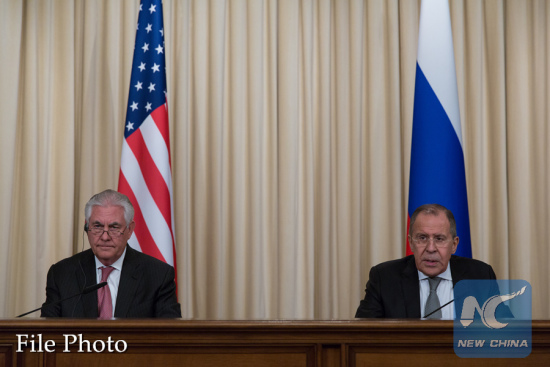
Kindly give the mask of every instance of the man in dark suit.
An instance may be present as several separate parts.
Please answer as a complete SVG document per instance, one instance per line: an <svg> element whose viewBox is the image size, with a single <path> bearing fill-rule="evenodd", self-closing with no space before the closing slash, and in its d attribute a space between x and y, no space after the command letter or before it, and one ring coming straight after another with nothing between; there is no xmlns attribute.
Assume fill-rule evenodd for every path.
<svg viewBox="0 0 550 367"><path fill-rule="evenodd" d="M41 317L50 317L99 318L103 319L116 318L149 318L153 317L174 318L181 318L181 309L176 297L175 273L173 267L161 261L133 249L126 244L135 227L133 206L126 196L112 190L107 190L93 196L86 205L85 212L86 223L85 228L91 248L52 265L47 275L46 300L42 308ZM106 280L107 285L99 290L55 304L55 302L81 292L84 288L97 284Z"/></svg>
<svg viewBox="0 0 550 367"><path fill-rule="evenodd" d="M428 204L417 208L411 217L409 232L409 241L413 254L401 259L385 262L373 267L370 272L365 292L365 298L361 301L356 313L355 318L420 318L427 314L426 304L430 295L430 283L437 278L435 293L439 296L438 304L442 305L454 299L453 287L458 281L466 279L497 279L491 266L480 261L453 255L457 248L459 240L456 230L456 223L452 212L439 204ZM454 319L454 309L453 305L443 308L436 314L436 318Z"/></svg>

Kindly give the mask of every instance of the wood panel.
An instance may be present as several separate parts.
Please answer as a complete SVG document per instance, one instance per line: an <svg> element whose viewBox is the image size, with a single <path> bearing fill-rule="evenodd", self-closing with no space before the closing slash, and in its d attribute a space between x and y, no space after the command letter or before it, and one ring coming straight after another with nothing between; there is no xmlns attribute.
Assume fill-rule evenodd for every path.
<svg viewBox="0 0 550 367"><path fill-rule="evenodd" d="M211 367L215 366L294 367L351 367L404 365L411 366L450 366L467 365L471 366L534 365L547 366L550 362L550 321L533 321L532 354L524 359L461 359L455 355L453 347L453 321L367 320L329 321L201 321L179 320L111 320L19 319L15 320L0 320L0 366L14 367L35 366L53 367L62 366L189 366ZM27 346L18 353L17 334L28 335ZM32 352L32 346L39 351L39 335L43 344L49 340L51 352ZM98 354L94 351L94 341L97 349L110 345L113 352L104 351ZM65 346L66 340L71 341L76 337L77 343ZM115 346L126 351L117 353ZM83 341L81 347L78 340L80 334Z"/></svg>
<svg viewBox="0 0 550 367"><path fill-rule="evenodd" d="M144 347L138 347L132 348L122 354L94 353L59 353L50 355L46 360L45 366L57 366L61 367L86 366L96 365L101 366L160 366L164 367L177 366L201 367L228 366L254 367L258 366L273 367L283 366L288 367L305 367L314 366L314 348L300 347L258 347L227 346L223 347L160 347L156 348Z"/></svg>

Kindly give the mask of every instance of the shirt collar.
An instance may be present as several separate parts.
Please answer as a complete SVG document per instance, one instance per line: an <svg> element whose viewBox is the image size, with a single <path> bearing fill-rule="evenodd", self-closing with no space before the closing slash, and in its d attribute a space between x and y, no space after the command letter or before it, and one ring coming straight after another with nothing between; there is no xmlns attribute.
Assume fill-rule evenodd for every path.
<svg viewBox="0 0 550 367"><path fill-rule="evenodd" d="M120 257L120 258L111 265L110 266L120 271L121 271L123 262L125 257L126 250L126 246L123 253ZM103 265L99 259L94 255L95 261L96 269L98 269L105 266L106 265Z"/></svg>
<svg viewBox="0 0 550 367"><path fill-rule="evenodd" d="M451 268L451 266L450 261L447 266L447 269L442 273L436 276L443 279L452 281ZM428 276L421 272L422 271L417 270L419 278L419 280L423 280L429 278Z"/></svg>

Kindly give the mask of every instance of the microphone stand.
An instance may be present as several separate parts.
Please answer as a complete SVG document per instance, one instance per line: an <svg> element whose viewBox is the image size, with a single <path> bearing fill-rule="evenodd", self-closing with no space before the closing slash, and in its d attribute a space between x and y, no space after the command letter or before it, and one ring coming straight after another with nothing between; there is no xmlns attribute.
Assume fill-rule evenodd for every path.
<svg viewBox="0 0 550 367"><path fill-rule="evenodd" d="M434 310L428 314L423 317L423 318L427 318L428 317L434 313L440 310L451 303L454 302L454 299L453 299L442 306Z"/></svg>
<svg viewBox="0 0 550 367"><path fill-rule="evenodd" d="M46 306L55 305L80 295L88 294L89 293L99 289L107 285L107 282L102 282L85 288L80 292L65 298L37 308L31 311L22 314L18 316L15 318L19 318L27 315L42 309L42 307Z"/></svg>

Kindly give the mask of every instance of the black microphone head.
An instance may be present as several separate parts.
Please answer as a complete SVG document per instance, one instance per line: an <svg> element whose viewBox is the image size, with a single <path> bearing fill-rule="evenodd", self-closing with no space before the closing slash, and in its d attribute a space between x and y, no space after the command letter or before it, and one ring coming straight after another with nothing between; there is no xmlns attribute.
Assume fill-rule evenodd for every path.
<svg viewBox="0 0 550 367"><path fill-rule="evenodd" d="M102 282L97 284L96 284L83 289L82 294L87 294L94 291L99 289L107 285L107 282Z"/></svg>

